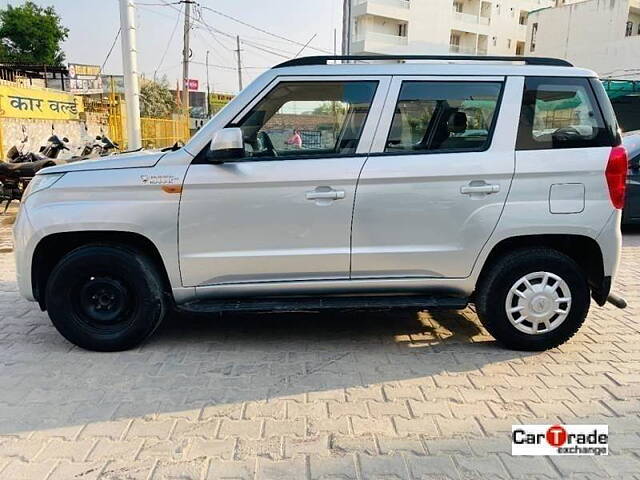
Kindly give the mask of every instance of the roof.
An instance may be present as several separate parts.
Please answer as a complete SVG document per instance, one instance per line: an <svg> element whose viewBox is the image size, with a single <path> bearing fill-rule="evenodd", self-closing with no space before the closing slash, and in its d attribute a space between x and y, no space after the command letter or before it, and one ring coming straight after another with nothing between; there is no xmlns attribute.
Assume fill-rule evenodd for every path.
<svg viewBox="0 0 640 480"><path fill-rule="evenodd" d="M306 65L296 66L284 66L273 69L267 72L273 75L330 75L353 76L376 75L402 75L409 76L413 75L456 76L554 76L597 77L596 73L590 70L573 67L561 66L531 65L520 64L510 61L498 61L494 62L480 61L431 61L416 63L387 63L353 64Z"/></svg>

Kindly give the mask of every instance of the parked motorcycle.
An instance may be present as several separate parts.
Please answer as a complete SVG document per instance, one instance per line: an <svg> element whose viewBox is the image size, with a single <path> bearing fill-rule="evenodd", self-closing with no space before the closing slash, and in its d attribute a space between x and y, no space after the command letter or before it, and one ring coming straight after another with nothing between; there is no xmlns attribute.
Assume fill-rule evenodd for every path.
<svg viewBox="0 0 640 480"><path fill-rule="evenodd" d="M13 200L21 201L23 193L31 179L34 177L37 172L43 168L56 165L56 160L44 157L38 160L21 162L20 163L0 162L0 207L6 201L3 212L4 214Z"/></svg>
<svg viewBox="0 0 640 480"><path fill-rule="evenodd" d="M61 138L54 132L48 139L46 145L42 146L38 153L24 151L28 136L23 127L23 138L18 146L13 146L7 153L7 162L0 161L0 207L5 201L4 214L13 200L21 200L24 191L30 181L38 171L44 168L58 164L61 160L57 160L61 152L70 149L67 145L69 141L65 136Z"/></svg>
<svg viewBox="0 0 640 480"><path fill-rule="evenodd" d="M93 158L110 155L119 151L119 146L117 142L113 142L107 135L102 134L95 137L93 142L88 142L82 150L80 156L84 158Z"/></svg>
<svg viewBox="0 0 640 480"><path fill-rule="evenodd" d="M53 159L57 159L61 153L61 152L70 150L68 146L69 140L66 136L61 138L55 133L48 138L46 145L40 148L40 154L45 157Z"/></svg>

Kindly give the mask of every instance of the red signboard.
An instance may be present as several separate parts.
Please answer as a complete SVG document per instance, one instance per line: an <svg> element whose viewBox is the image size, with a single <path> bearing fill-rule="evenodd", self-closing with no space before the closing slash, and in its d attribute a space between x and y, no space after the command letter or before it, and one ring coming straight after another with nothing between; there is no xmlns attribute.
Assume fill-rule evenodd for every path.
<svg viewBox="0 0 640 480"><path fill-rule="evenodd" d="M196 79L189 79L185 82L188 89L188 90L197 91L199 87L199 81Z"/></svg>

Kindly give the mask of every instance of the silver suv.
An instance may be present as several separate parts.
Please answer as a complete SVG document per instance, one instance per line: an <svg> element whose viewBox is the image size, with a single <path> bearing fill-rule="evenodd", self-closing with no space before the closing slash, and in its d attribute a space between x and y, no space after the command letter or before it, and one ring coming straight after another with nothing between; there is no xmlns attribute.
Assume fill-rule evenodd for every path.
<svg viewBox="0 0 640 480"><path fill-rule="evenodd" d="M581 327L592 299L600 306L608 300L622 308L625 301L609 292L621 249L620 214L624 201L627 160L613 111L596 74L555 59L511 57L348 57L348 63L336 64L342 57L310 57L290 61L265 72L197 133L184 147L161 152L138 152L43 169L30 184L14 229L18 278L21 295L38 302L64 337L83 348L108 351L132 348L152 333L170 309L200 312L306 310L333 308L464 308L472 301L485 328L507 348L542 351L565 342ZM355 63L383 59L384 63Z"/></svg>

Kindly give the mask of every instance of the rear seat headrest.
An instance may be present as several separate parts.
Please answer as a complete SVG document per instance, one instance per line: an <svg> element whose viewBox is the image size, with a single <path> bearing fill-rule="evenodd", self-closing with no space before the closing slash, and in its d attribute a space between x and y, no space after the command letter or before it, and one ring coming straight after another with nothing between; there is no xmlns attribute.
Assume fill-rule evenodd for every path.
<svg viewBox="0 0 640 480"><path fill-rule="evenodd" d="M466 113L462 112L455 112L450 115L447 124L447 126L450 133L464 133L467 128L467 117Z"/></svg>

